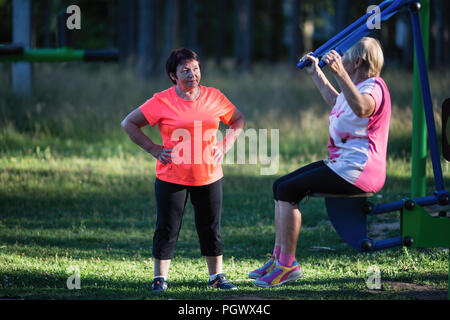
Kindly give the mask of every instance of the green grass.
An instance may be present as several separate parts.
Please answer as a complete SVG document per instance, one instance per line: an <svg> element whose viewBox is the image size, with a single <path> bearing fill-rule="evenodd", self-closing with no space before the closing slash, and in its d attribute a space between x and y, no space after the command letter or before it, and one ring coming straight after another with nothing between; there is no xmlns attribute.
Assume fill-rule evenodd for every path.
<svg viewBox="0 0 450 320"><path fill-rule="evenodd" d="M170 271L170 291L160 295L153 295L149 289L153 276L152 239L155 222L154 175L155 160L131 143L119 125L123 117L155 92L170 86L166 78L157 78L144 84L136 83L132 70L113 65L43 64L35 67L34 93L28 98L18 98L9 93L7 85L0 88L0 295L20 295L28 299L46 298L67 299L218 299L252 297L276 299L415 299L414 292L399 290L392 284L402 282L443 291L446 298L448 267L448 250L397 248L369 254L357 253L341 240L329 222L322 199L309 199L302 204L303 224L297 248L297 257L304 270L304 277L296 282L269 290L256 287L247 277L248 272L260 266L271 252L274 238L272 184L275 179L303 165L326 156L327 130L327 110L311 83L302 73L291 73L284 66L257 67L253 75L237 75L229 68L217 69L207 63L202 83L220 88L246 115L248 128L280 128L280 166L277 175L261 176L258 165L225 165L222 235L224 240L224 271L239 288L237 292L219 292L207 289L207 267L200 251L194 223L192 205L188 202L175 255ZM393 112L389 146L387 182L375 201L386 202L409 196L410 184L411 89L401 84L412 75L403 71L387 70L385 75L393 100ZM396 227L376 228L382 224L399 223L399 213L370 218L369 232L383 238L400 235ZM436 122L440 136L439 106L450 84L449 73L431 75L432 92L436 108ZM384 290L372 291L366 288L367 270L371 266L379 267ZM81 290L67 290L66 283L71 265L80 268ZM431 164L427 162L427 192L433 192ZM160 139L156 128L146 128L146 132L156 140ZM449 186L450 172L443 160L445 185ZM7 83L7 72L1 72L0 81Z"/></svg>

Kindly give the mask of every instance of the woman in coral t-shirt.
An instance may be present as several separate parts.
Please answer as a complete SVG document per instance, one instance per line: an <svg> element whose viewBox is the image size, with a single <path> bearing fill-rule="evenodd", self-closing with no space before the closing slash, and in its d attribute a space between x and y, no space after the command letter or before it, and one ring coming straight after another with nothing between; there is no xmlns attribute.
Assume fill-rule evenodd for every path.
<svg viewBox="0 0 450 320"><path fill-rule="evenodd" d="M141 106L130 113L122 122L122 126L134 142L157 159L155 190L157 206L157 219L153 242L153 255L155 259L154 280L152 284L152 291L165 291L167 287L167 279L170 263L173 256L180 229L185 206L189 194L195 211L195 221L200 243L201 254L205 256L210 276L209 286L221 289L237 289L226 278L222 270L222 240L220 230L222 199L222 173L221 162L223 156L233 145L244 126L244 117L234 105L217 89L200 85L201 75L200 61L196 53L188 49L180 48L171 52L166 64L167 74L175 85L168 89L155 94ZM148 124L158 126L164 145L156 145L140 129ZM223 141L216 141L216 135L220 121L231 127Z"/></svg>

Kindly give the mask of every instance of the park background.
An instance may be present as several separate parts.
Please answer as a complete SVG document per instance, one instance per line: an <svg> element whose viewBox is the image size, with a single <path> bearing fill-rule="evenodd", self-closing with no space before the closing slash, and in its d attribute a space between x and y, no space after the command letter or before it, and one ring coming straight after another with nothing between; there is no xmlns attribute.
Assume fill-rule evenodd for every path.
<svg viewBox="0 0 450 320"><path fill-rule="evenodd" d="M117 48L121 54L119 63L95 63L73 62L32 64L32 90L27 94L17 94L12 91L11 63L0 63L0 295L20 296L26 299L45 298L68 299L213 299L236 298L303 299L443 299L447 298L448 249L413 249L404 247L367 254L357 253L339 238L328 219L322 199L309 199L302 204L303 226L298 243L297 256L306 276L292 284L268 290L257 289L247 277L248 272L261 265L271 253L274 239L272 185L275 179L303 165L327 156L328 108L306 74L296 68L296 61L306 52L312 51L365 12L376 1L284 0L202 1L198 0L84 1L31 1L31 48L54 48L56 44L56 13L73 3L81 8L81 30L72 31L74 48L85 49ZM181 46L192 48L199 53L202 64L202 84L219 88L246 116L246 128L280 129L279 172L271 176L260 176L260 164L224 165L224 197L222 227L224 242L224 271L241 290L232 293L207 290L207 267L200 254L191 206L188 202L175 256L169 276L170 290L161 295L150 294L150 285L153 277L152 238L156 218L153 192L155 160L132 143L120 126L121 119L156 93L172 85L164 72L165 60L171 49ZM408 15L407 10L393 17L372 35L382 42L386 63L382 75L391 91L392 113L387 162L386 186L374 197L374 202L386 202L409 197L411 190L411 158L413 47ZM450 2L442 0L430 0L429 75L438 139L441 135L441 104L449 96ZM399 235L399 212L369 219L369 235L375 239ZM0 0L0 43L12 43L13 0ZM373 265L381 271L382 290L369 290L365 282ZM78 269L82 289L69 290L65 282ZM427 195L434 191L431 164L427 161ZM157 142L161 142L157 128L146 127L145 132ZM448 162L442 160L445 185L449 184ZM334 84L334 80L326 68L326 73Z"/></svg>

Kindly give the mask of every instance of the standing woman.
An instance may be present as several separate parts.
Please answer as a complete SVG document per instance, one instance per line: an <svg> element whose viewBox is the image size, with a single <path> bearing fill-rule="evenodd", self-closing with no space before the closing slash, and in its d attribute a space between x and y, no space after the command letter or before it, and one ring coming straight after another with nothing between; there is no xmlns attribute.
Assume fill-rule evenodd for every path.
<svg viewBox="0 0 450 320"><path fill-rule="evenodd" d="M153 291L166 291L170 262L173 257L185 207L189 194L195 211L195 223L200 242L201 255L205 256L210 276L208 286L220 289L238 289L227 280L222 270L223 252L220 228L222 200L222 179L223 175L221 163L224 154L231 148L244 127L244 117L234 105L217 89L200 85L201 75L201 67L199 58L196 53L188 49L182 48L171 51L166 64L166 71L174 86L156 94L142 105L130 113L122 122L122 126L133 142L157 159L156 170L155 192L157 207L157 220L153 240L154 272ZM157 145L142 132L141 128L149 124L158 126L164 145ZM216 141L216 135L220 121L230 127L223 141Z"/></svg>

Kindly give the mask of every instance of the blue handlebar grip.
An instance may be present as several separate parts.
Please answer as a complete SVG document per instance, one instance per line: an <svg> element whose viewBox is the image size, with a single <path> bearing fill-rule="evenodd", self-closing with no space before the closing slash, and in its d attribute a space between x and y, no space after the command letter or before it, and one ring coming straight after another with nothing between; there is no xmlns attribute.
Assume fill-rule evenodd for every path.
<svg viewBox="0 0 450 320"><path fill-rule="evenodd" d="M322 60L320 60L318 64L319 67L322 68L327 64Z"/></svg>
<svg viewBox="0 0 450 320"><path fill-rule="evenodd" d="M303 69L305 67L309 66L311 63L311 61L309 60L305 61L302 61L297 64L297 66L299 69Z"/></svg>
<svg viewBox="0 0 450 320"><path fill-rule="evenodd" d="M311 65L312 62L309 60L305 60L307 61L302 61L297 64L297 66L299 69L303 69L303 68L308 66ZM320 60L318 64L319 67L322 68L327 64L322 60Z"/></svg>

